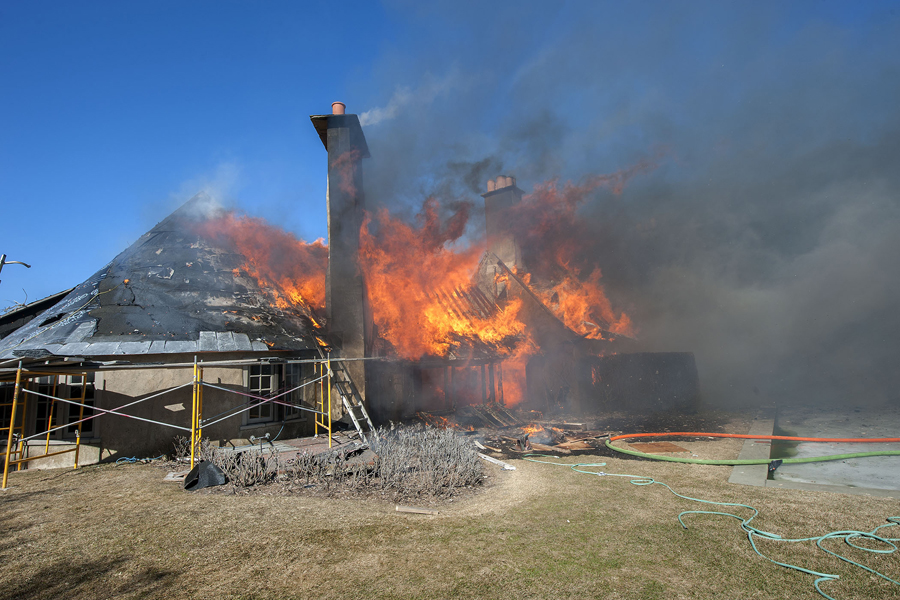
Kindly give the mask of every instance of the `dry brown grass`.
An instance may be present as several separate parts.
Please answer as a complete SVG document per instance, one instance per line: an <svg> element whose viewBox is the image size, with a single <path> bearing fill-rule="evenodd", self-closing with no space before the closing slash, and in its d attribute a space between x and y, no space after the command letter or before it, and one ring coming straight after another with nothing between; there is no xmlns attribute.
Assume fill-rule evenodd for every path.
<svg viewBox="0 0 900 600"><path fill-rule="evenodd" d="M291 495L186 493L176 485L161 482L164 472L154 465L97 466L77 470L12 473L9 489L0 494L0 599L23 598L423 598L807 598L818 598L810 577L772 565L756 556L734 519L695 515L684 531L675 518L680 511L699 508L658 486L636 487L625 479L579 475L566 468L517 460L515 473L490 469L491 479L481 493L445 504L436 517L397 513L391 503ZM755 525L786 536L820 535L836 529L871 529L900 512L896 500L728 485L729 468L601 458L608 463L602 470L653 477L690 496L752 504L762 512ZM774 558L841 575L841 580L824 586L836 598L896 598L900 589L858 572L807 544L761 543ZM900 577L898 555L864 555L862 561L896 579ZM708 456L736 454L738 445L725 441L697 442L694 451ZM595 460L567 457L562 462Z"/></svg>

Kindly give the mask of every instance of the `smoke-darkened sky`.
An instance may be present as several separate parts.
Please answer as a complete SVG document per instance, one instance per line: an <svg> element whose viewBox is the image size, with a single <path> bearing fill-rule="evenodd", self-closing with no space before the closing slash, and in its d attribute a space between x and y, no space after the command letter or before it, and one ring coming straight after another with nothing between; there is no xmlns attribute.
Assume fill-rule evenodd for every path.
<svg viewBox="0 0 900 600"><path fill-rule="evenodd" d="M201 188L255 215L267 217L307 240L325 235L325 155L307 115L328 112L331 101L342 100L363 119L372 155L365 172L368 201L411 213L432 193L444 203L477 202L488 177L513 174L525 191L550 178L577 181L653 159L657 167L632 179L619 196L601 188L579 210L588 230L584 255L601 267L614 306L629 313L648 349L695 351L706 397L714 402L823 401L856 404L900 400L900 275L900 82L900 7L894 2L395 2L309 5L289 3L53 3L6 5L0 10L0 120L0 195L4 202L0 251L34 267L7 266L0 275L0 306L46 296L82 281ZM482 223L475 212L468 233L475 238Z"/></svg>

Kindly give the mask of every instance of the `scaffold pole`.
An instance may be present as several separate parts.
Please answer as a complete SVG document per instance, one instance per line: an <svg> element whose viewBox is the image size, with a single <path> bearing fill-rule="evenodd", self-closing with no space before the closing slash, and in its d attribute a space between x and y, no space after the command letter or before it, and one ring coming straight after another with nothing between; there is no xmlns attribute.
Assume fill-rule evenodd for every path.
<svg viewBox="0 0 900 600"><path fill-rule="evenodd" d="M76 444L74 462L74 469L78 469L78 462L82 433L87 386L87 374L86 372L82 374L82 390L79 413L79 420L76 432Z"/></svg>
<svg viewBox="0 0 900 600"><path fill-rule="evenodd" d="M17 373L11 413L10 416L10 422L6 448L4 468L2 483L2 490L7 488L8 475L15 427L15 420L18 404L18 400L21 386L22 368L22 362L19 361Z"/></svg>
<svg viewBox="0 0 900 600"><path fill-rule="evenodd" d="M193 469L195 465L197 426L198 391L197 378L197 356L194 357L193 374L192 399L191 443L191 468Z"/></svg>
<svg viewBox="0 0 900 600"><path fill-rule="evenodd" d="M332 428L332 381L333 373L331 369L330 351L327 356L327 358L328 392L328 414L327 418L328 424L328 434L329 448L331 448L333 443Z"/></svg>

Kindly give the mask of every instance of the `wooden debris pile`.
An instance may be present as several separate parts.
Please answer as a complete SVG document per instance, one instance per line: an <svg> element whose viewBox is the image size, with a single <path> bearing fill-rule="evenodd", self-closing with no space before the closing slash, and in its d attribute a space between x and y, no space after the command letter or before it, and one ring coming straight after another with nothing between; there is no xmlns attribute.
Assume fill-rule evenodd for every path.
<svg viewBox="0 0 900 600"><path fill-rule="evenodd" d="M528 453L547 453L561 455L585 452L594 452L603 447L611 432L598 429L595 423L590 422L548 421L540 412L510 409L495 403L462 407L454 413L435 414L431 413L417 413L418 418L423 422L433 426L458 429L467 435L473 436L473 442L480 450L508 456L513 456Z"/></svg>

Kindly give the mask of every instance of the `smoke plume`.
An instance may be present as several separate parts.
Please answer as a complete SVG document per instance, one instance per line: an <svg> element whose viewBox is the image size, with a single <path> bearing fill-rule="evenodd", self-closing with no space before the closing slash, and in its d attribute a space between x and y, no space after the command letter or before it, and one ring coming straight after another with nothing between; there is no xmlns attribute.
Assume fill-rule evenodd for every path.
<svg viewBox="0 0 900 600"><path fill-rule="evenodd" d="M417 33L385 54L372 80L362 82L378 109L366 113L367 131L372 158L366 165L367 203L411 216L425 197L434 196L445 206L472 201L476 208L464 238L477 239L485 224L477 211L486 180L502 173L515 176L526 193L554 179L561 186L650 161L657 166L634 174L619 190L599 185L580 202L571 229L580 261L597 265L614 310L628 312L644 349L695 352L705 400L718 405L806 402L852 405L898 402L900 385L900 281L895 264L900 253L900 18L895 10L874 5L862 10L828 3L670 5L582 3L576 5L516 4L516 11L495 6L468 20L457 3L425 7L401 4ZM430 73L465 73L466 82L449 93L428 91L428 110L413 109L404 89L436 90ZM404 51L423 36L433 41L425 52Z"/></svg>

